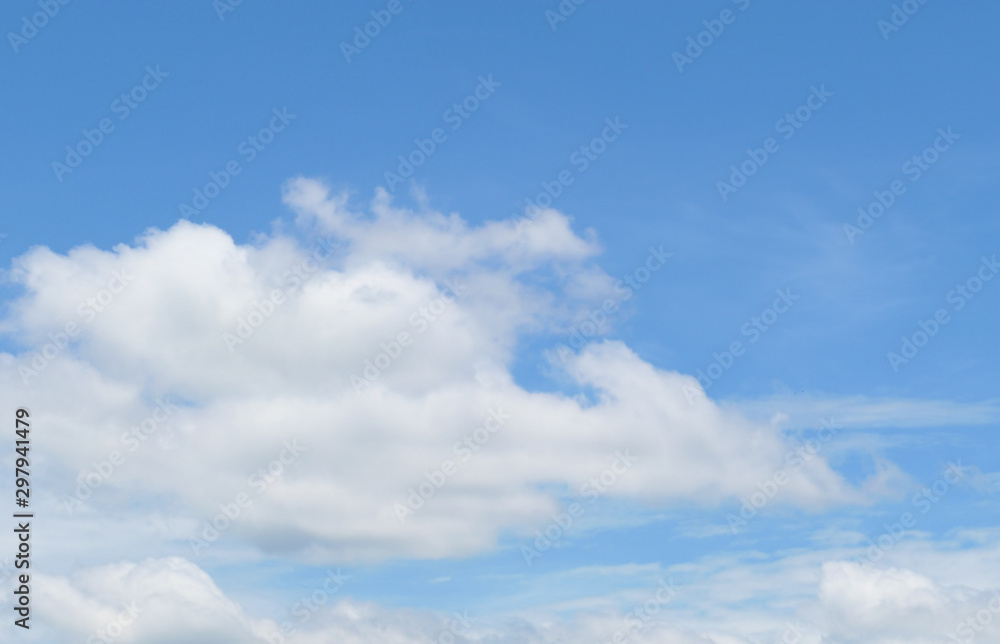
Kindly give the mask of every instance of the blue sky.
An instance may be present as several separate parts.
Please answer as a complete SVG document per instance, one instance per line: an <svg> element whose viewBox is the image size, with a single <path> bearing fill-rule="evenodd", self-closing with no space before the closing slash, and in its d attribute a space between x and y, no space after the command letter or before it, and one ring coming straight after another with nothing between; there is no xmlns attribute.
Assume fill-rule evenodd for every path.
<svg viewBox="0 0 1000 644"><path fill-rule="evenodd" d="M354 576L342 593L383 610L472 611L486 620L547 607L567 619L566 633L596 639L606 635L579 615L628 603L668 574L691 585L717 580L680 599L664 642L761 642L786 618L808 620L807 600L775 582L784 566L829 564L858 556L862 536L875 537L913 505L913 496L961 458L968 473L893 551L892 570L925 576L947 600L935 615L961 614L952 594L986 584L915 561L999 561L996 520L999 345L996 341L998 223L992 204L999 168L993 3L468 3L403 1L280 6L246 0L225 12L208 0L154 6L68 3L28 38L7 35L0 266L4 266L0 340L10 384L9 407L32 401L52 423L86 417L64 436L86 441L138 421L138 407L161 395L182 400L181 434L226 416L225 387L136 347L191 337L179 322L160 334L135 330L187 308L192 326L219 295L215 274L197 259L229 247L206 232L217 229L255 271L303 254L320 234L347 240L352 249L321 269L364 282L411 283L464 274L475 285L450 334L457 357L430 352L412 371L377 383L433 416L448 397L412 383L453 370L454 381L471 380L461 352L495 363L523 401L557 397L597 414L601 449L656 400L652 373L719 374L704 393L722 416L691 416L699 403L675 412L677 422L734 423L734 437L757 427L785 448L814 437L825 417L844 427L818 457L832 477L769 507L735 535L726 524L741 496L728 487L678 485L652 477L588 506L582 529L526 567L520 548L546 522L499 517L485 538L438 533L441 546L387 548L372 559L345 554L348 543L378 539L329 527L288 536L300 515L287 507L276 527L256 518L248 529L194 561L248 615L281 621L286 607L337 565ZM65 537L38 536L52 551L37 555L54 579L122 561L189 556L183 527L212 517L167 479L111 478L79 531L120 522L115 553L104 548L69 554ZM121 297L132 298L136 317L102 317L66 352L87 375L70 396L73 372L48 371L30 387L17 376L49 332L94 287L59 286L144 254L175 264L182 284L152 269ZM569 176L551 205L569 232L528 260L512 249L452 260L451 237L438 239L443 264L429 259L435 248L420 226L442 226L449 215L466 223L447 233L471 248L475 232L524 216L526 200ZM314 315L301 310L247 381L280 382L294 399L318 409L336 398L310 390L294 373L320 373L323 366L304 362ZM65 515L57 504L90 465L44 442L37 486L50 482L54 531L77 529L81 515ZM236 457L207 449L198 464L164 448L157 457L221 489L271 452ZM527 504L529 487L563 510L580 496L574 475L530 476L477 502ZM878 615L860 626L818 618L806 642L898 636L906 618ZM577 327L610 297L622 307L570 362L594 376L578 379L552 359ZM437 138L426 157L400 185L392 185L392 216L371 205L401 159ZM646 264L651 248L671 255L625 302L612 286ZM746 602L712 613L727 578L768 586ZM21 33L38 2L9 2L3 17L4 32ZM84 413L72 407L91 387L136 386ZM346 55L344 45L377 16L392 16L368 44ZM369 354L385 336L316 336ZM904 364L896 355L922 326L937 330ZM719 184L749 160L753 175L721 197ZM195 211L195 191L226 173L217 195ZM893 201L860 235L857 209ZM69 172L66 147L102 140ZM395 234L431 244L419 258L394 245ZM158 516L170 527L141 542L139 524ZM40 636L93 632L54 620ZM406 320L402 310L379 309L364 320ZM605 374L620 372L629 392L605 385ZM824 568L822 588L838 587L838 572ZM552 407L539 425L570 422ZM651 466L669 470L678 464L641 453ZM327 467L313 460L295 466L311 476ZM379 422L359 420L352 441ZM239 427L216 441L240 441Z"/></svg>

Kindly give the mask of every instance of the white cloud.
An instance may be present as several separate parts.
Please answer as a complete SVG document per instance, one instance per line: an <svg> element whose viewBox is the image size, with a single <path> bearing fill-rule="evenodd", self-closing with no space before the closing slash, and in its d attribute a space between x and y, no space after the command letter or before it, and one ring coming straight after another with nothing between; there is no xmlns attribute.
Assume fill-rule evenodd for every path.
<svg viewBox="0 0 1000 644"><path fill-rule="evenodd" d="M264 636L277 630L273 623L248 617L240 607L226 597L204 571L181 558L169 558L132 563L126 562L81 570L69 578L36 575L35 589L36 599L35 619L43 623L41 637L53 636L56 641L76 641L87 642L114 641L126 644L150 644L170 641L194 644L260 644L268 640Z"/></svg>
<svg viewBox="0 0 1000 644"><path fill-rule="evenodd" d="M874 398L862 395L831 396L811 393L797 394L788 393L749 400L727 400L724 406L737 410L754 419L767 419L779 415L781 425L789 429L809 429L818 427L822 418L835 417L838 423L848 428L933 428L995 424L1000 421L1000 405L995 401L975 403L961 403L944 400L923 400L892 398Z"/></svg>
<svg viewBox="0 0 1000 644"><path fill-rule="evenodd" d="M409 644L440 642L477 642L547 644L570 641L611 641L618 632L637 644L740 644L787 639L802 644L862 643L885 644L939 644L951 633L961 642L993 642L1000 633L1000 591L945 584L918 571L891 566L863 569L847 561L825 559L834 552L792 553L767 560L752 556L707 558L663 569L655 565L582 568L535 580L535 584L603 588L603 595L582 595L574 601L541 602L526 609L479 614L465 610L448 613L385 606L352 598L342 590L316 601L317 610L287 612L287 606L273 606L271 617L254 616L224 594L204 571L182 558L151 559L82 569L67 577L39 576L36 589L38 605L33 641L81 641L114 622L129 621L116 641L131 644L157 644L176 641L199 642L318 644L332 641L359 644L376 641ZM951 562L955 554L938 549L932 557ZM989 554L983 548L970 554ZM675 584L674 574L685 579ZM285 627L283 639L276 636Z"/></svg>
<svg viewBox="0 0 1000 644"><path fill-rule="evenodd" d="M526 614L485 616L470 614L468 610L444 614L430 611L386 607L349 598L320 600L315 611L301 611L277 620L253 617L223 594L204 571L180 557L113 564L80 570L68 578L39 575L36 591L39 605L30 641L100 641L101 636L125 644L159 644L167 642L245 644L279 643L296 644L324 644L330 642L408 644L495 642L500 643L550 644L609 636L623 630L633 643L664 642L671 644L747 644L741 637L702 637L656 618L669 604L665 592L646 619L632 618L643 629L628 628L624 613L611 610L592 611L570 620ZM653 587L642 600L655 600L657 588Z"/></svg>
<svg viewBox="0 0 1000 644"><path fill-rule="evenodd" d="M530 331L558 328L583 306L598 303L612 292L612 281L588 260L598 247L572 233L567 217L549 210L519 235L512 221L472 227L455 215L395 209L381 193L367 215L348 212L347 203L314 181L298 179L285 192L301 223L335 235L345 246L322 267L309 263L307 250L280 234L241 246L216 227L182 222L166 231L149 230L134 244L103 251L83 246L63 255L38 247L17 260L12 276L26 289L3 324L7 330L40 348L74 321L80 334L45 363L33 352L4 357L2 399L7 406L28 405L45 431L36 434L36 448L51 458L49 489L72 490L117 449L124 459L88 502L107 511L128 512L114 491L173 508L181 516L207 522L246 494L250 501L221 538L242 540L269 551L294 552L318 560L344 562L392 557L443 557L479 554L495 547L501 534L529 534L557 511L559 491L579 497L582 484L609 468L618 450L629 450L640 460L606 494L660 505L679 500L712 504L750 491L782 466L789 447L776 429L720 408L704 396L691 405L682 389L699 385L689 376L656 369L619 342L595 342L567 359L567 371L577 387L594 393L594 400L524 390L508 373L519 341ZM848 485L821 459L794 474L779 502L811 507L868 501L868 493ZM124 434L165 397L184 402L159 431L175 452L144 444L132 452ZM458 471L404 524L395 508L449 460ZM382 350L397 355L359 395L351 383ZM243 343L227 347L223 334L233 334L257 309L265 313ZM480 429L492 409L510 416L494 434ZM276 481L257 487L270 463L283 470ZM286 441L297 441L302 453L283 465ZM411 335L408 347L391 347L402 331ZM263 305L276 288L284 295L277 304ZM464 284L455 298L444 284ZM116 273L128 286L109 288ZM456 443L477 436L466 452ZM38 370L23 386L24 368Z"/></svg>
<svg viewBox="0 0 1000 644"><path fill-rule="evenodd" d="M530 224L520 227L512 220L489 222L477 228L470 227L457 213L445 215L426 208L419 212L394 207L386 191L379 189L371 205L371 217L349 211L346 195L331 196L327 188L315 180L299 178L289 182L285 187L284 200L297 214L297 223L308 226L317 225L319 230L352 242L352 259L359 262L394 261L407 268L419 268L435 272L458 268L467 270L477 263L498 258L506 265L499 270L519 270L555 259L581 260L595 255L600 249L593 239L583 240L573 232L568 218L553 209L543 210Z"/></svg>
<svg viewBox="0 0 1000 644"><path fill-rule="evenodd" d="M941 588L930 579L911 570L892 568L883 569L863 568L848 562L830 562L824 565L819 597L826 612L825 621L832 640L846 642L889 644L904 641L920 644L940 643L946 633L956 632L960 641L969 641L958 632L971 615L975 623L977 613L984 611L985 616L976 625L987 642L1000 635L1000 594L974 591L963 587Z"/></svg>

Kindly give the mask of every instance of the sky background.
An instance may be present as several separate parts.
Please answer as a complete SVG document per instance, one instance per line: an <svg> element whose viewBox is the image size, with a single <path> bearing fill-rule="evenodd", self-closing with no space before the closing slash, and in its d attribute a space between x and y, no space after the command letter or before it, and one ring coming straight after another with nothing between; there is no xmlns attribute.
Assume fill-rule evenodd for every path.
<svg viewBox="0 0 1000 644"><path fill-rule="evenodd" d="M997 520L1000 343L996 342L1000 282L987 282L959 311L949 295L997 256L1000 228L994 206L998 174L996 4L927 2L891 31L892 2L584 2L557 22L558 2L465 3L400 0L401 11L362 49L346 57L342 49L386 2L270 4L248 0L220 14L219 2L185 0L161 5L69 2L23 42L10 38L0 61L5 87L0 138L0 250L5 413L28 401L53 423L87 417L65 435L84 445L105 426L113 442L129 404L173 393L190 415L231 399L194 375L180 377L130 345L84 338L70 358L98 375L24 385L16 371L66 318L54 301L78 302L90 290L60 290L60 278L105 265L72 250L87 246L124 258L121 243L140 249L149 228L178 237L167 258L180 275L201 265L192 257L216 243L177 224L181 219L222 231L249 254L291 239L285 259L305 252L320 234L348 240L354 249L323 269L346 274L384 258L392 272L441 284L447 272L429 260L380 251L398 232L371 202L405 155L440 127L448 138L391 194L393 206L426 223L429 211L462 218L470 230L511 221L564 170L574 179L551 203L585 253L556 248L551 270L518 272L511 254L448 264L486 290L457 305L469 319L501 319L510 284L530 285L545 296L518 300L535 317L482 335L518 395L577 401L581 413L600 409L609 396L600 379L574 380L551 357L615 283L644 264L652 246L673 254L589 343L631 350L638 381L695 376L737 340L747 348L705 393L741 436L760 426L788 447L800 444L832 417L843 428L820 456L844 485L836 494L798 492L733 533L726 516L739 511L741 494L646 480L589 506L583 526L528 567L520 549L545 520L497 519L495 542L452 550L446 529L439 550L399 548L361 562L334 547L364 536L330 536L321 555L272 528L226 538L201 558L191 557L184 529L212 516L164 478L142 484L140 474L110 480L88 515L66 514L58 500L90 463L40 439L34 484L47 505L36 527L37 567L56 581L120 563L190 559L243 611L238 620L287 620L287 607L339 566L352 577L341 593L417 641L437 641L429 616L469 610L509 641L550 641L542 615L558 615L570 636L598 641L612 633L587 615L630 608L669 576L689 588L657 622L662 642L772 642L792 619L809 624L805 642L893 641L916 605L940 619L918 636L942 639L994 585L1000 562ZM968 475L941 499L868 579L839 568L913 505L912 496L961 459ZM187 470L204 466L253 472L224 451L189 461L177 451L160 450L156 457L205 491L221 481ZM888 356L941 308L951 319L911 360L894 368ZM139 386L132 398L80 413L90 377ZM717 186L771 136L779 147L743 186L724 200ZM234 158L242 170L201 212L183 212L181 206ZM896 179L907 189L863 235L844 231ZM105 117L115 128L71 173L53 169ZM570 155L602 134L608 118L628 126L583 172ZM779 289L800 298L753 344L745 325L773 305ZM251 161L238 147L271 121L275 109L295 116ZM165 77L123 120L112 103L143 80L151 66ZM577 478L525 481L563 508L577 498ZM943 130L958 136L915 181L903 165L935 143ZM678 66L678 55L725 10L733 18L698 56ZM455 130L446 112L475 91L485 77L498 85ZM776 128L818 89L831 94L788 139ZM643 406L622 393L620 414L597 421L611 436L641 416ZM3 9L3 31L19 33L39 4L16 0ZM277 343L269 364L289 379L289 396L299 396L289 344ZM94 629L51 620L31 642L90 635ZM345 200L325 210L306 196L319 185ZM836 603L854 594L848 583L880 596L861 607ZM222 625L234 642L267 641L255 625L242 636ZM668 456L636 452L664 472L677 465ZM328 341L374 347L382 337L334 337ZM98 593L74 577L80 603ZM174 336L137 335L137 342L166 343ZM671 410L695 427L709 419ZM365 213L350 228L337 213ZM427 410L447 402L424 391ZM70 592L39 591L38 603ZM135 642L162 641L133 629ZM236 428L216 440L242 441Z"/></svg>

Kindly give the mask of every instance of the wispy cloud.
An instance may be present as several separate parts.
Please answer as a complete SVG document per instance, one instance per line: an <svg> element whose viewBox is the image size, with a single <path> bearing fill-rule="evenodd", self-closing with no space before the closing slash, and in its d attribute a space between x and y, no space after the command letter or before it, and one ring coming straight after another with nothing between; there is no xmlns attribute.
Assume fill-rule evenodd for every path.
<svg viewBox="0 0 1000 644"><path fill-rule="evenodd" d="M770 420L787 429L793 430L817 428L822 418L833 417L844 427L862 429L897 428L901 429L976 426L1000 423L1000 399L969 403L956 401L901 398L879 398L860 395L842 396L808 392L799 394L787 393L752 399L728 399L720 403L723 407L735 410L756 420Z"/></svg>

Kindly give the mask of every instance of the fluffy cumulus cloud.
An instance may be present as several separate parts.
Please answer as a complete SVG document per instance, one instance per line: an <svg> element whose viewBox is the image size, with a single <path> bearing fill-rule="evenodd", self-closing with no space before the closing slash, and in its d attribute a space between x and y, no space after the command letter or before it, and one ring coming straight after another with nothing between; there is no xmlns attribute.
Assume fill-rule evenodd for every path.
<svg viewBox="0 0 1000 644"><path fill-rule="evenodd" d="M57 641L154 643L171 641L195 644L236 644L266 642L265 635L277 631L273 623L248 618L237 604L225 597L207 574L196 566L179 557L138 563L122 563L82 570L68 578L39 575L36 584L37 618L44 623L39 637L49 637Z"/></svg>
<svg viewBox="0 0 1000 644"><path fill-rule="evenodd" d="M8 276L24 288L6 314L2 327L31 350L2 356L5 404L29 405L46 430L35 441L49 458L64 509L118 503L114 489L156 499L199 525L190 535L208 545L219 539L239 539L269 551L293 551L317 560L343 562L391 557L444 557L484 553L504 534L529 533L549 521L565 498L597 494L658 504L680 499L712 503L751 492L783 465L789 448L778 431L689 393L699 387L692 377L652 367L620 342L596 341L554 359L570 384L587 395L530 392L512 379L510 369L518 343L526 334L563 332L580 312L616 296L614 280L595 266L596 241L576 236L567 217L551 209L528 221L470 225L456 215L396 208L380 193L366 212L355 212L317 181L301 179L289 183L284 199L295 212L300 238L276 233L242 245L214 226L183 221L164 231L150 229L134 243L103 251L86 245L62 254L38 247L17 259ZM780 502L809 505L865 501L865 493L847 484L818 457L783 488Z"/></svg>
<svg viewBox="0 0 1000 644"><path fill-rule="evenodd" d="M576 234L567 216L547 209L526 220L470 224L457 215L434 212L419 193L415 210L395 206L380 192L364 210L314 180L298 179L286 185L285 198L296 224L239 244L218 227L184 221L105 251L86 245L61 254L39 246L18 257L4 276L21 290L4 311L0 330L24 349L0 354L0 398L5 406L31 409L40 506L72 529L76 540L117 552L125 534L154 534L146 553L133 543L122 546L137 563L117 563L40 577L38 592L46 632L59 642L122 626L121 642L266 642L279 627L266 616L249 615L203 573L204 556L249 560L261 553L326 564L470 556L533 540L573 503L604 497L630 508L698 503L711 507L758 491L784 476L773 504L807 508L867 503L890 488L899 471L884 462L867 483L847 483L819 453L803 467L787 467L795 446L775 424L755 421L706 397L693 377L652 366L621 342L598 339L550 352L548 370L564 393L532 390L516 382L511 372L526 337L547 337L555 347L588 311L611 307L627 316L631 293L595 264L600 248L593 233ZM866 629L959 601L921 577L896 571L876 580L833 566L814 579L821 616L846 615L823 627L845 641ZM342 599L288 636L290 642L434 642L451 618ZM612 610L570 621L518 616L455 633L455 641L550 642L612 636L623 627L623 613ZM751 641L696 621L655 623L629 635L629 641L728 644ZM582 528L601 528L602 515L595 511L579 522ZM766 631L781 636L783 625L767 623ZM664 248L649 251L665 262Z"/></svg>
<svg viewBox="0 0 1000 644"><path fill-rule="evenodd" d="M852 562L827 562L823 567L819 594L824 610L824 621L830 642L892 644L903 641L918 644L937 644L947 637L951 642L994 641L1000 636L1000 591L984 592L961 586L942 587L927 577L910 570L893 568L863 568Z"/></svg>
<svg viewBox="0 0 1000 644"><path fill-rule="evenodd" d="M652 367L620 342L592 342L575 353L562 349L554 361L573 387L590 394L574 396L525 390L509 374L516 347L526 333L558 333L572 324L575 315L616 295L615 282L592 263L597 242L576 236L567 217L550 209L529 220L470 225L456 215L396 208L380 193L365 214L351 211L345 197L332 195L317 181L299 179L286 186L285 201L295 211L301 239L276 233L242 245L214 226L182 222L107 251L85 246L63 255L38 247L17 259L8 276L24 287L2 324L32 350L3 356L6 403L28 404L47 430L35 438L62 476L52 484L66 510L117 502L113 489L149 496L202 523L191 535L207 546L218 538L241 539L270 551L294 551L317 560L346 562L394 557L440 557L478 554L493 547L502 533L528 533L546 523L566 498L589 494L659 503L680 499L712 503L751 492L783 465L789 448L777 430L722 409L701 394L693 377ZM865 501L865 494L847 484L818 457L783 489L780 502L808 505Z"/></svg>

